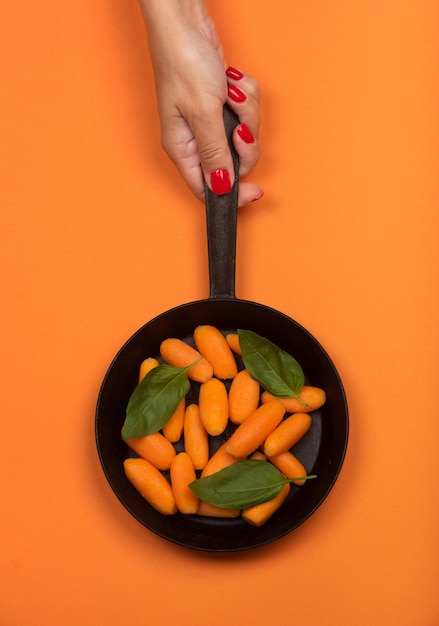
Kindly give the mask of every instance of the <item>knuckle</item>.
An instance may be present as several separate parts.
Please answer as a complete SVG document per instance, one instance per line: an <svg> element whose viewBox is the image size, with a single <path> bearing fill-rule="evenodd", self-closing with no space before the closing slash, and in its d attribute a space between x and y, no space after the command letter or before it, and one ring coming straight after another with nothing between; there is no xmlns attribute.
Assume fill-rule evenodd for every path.
<svg viewBox="0 0 439 626"><path fill-rule="evenodd" d="M260 152L261 151L257 150L250 156L241 159L240 162L239 172L240 176L245 176L251 172L254 168L259 160L260 156Z"/></svg>
<svg viewBox="0 0 439 626"><path fill-rule="evenodd" d="M162 133L161 138L161 147L170 158L174 157L173 156L173 143L169 140L168 136Z"/></svg>
<svg viewBox="0 0 439 626"><path fill-rule="evenodd" d="M253 98L258 102L260 101L260 87L258 82L253 76L246 75L245 80L245 90L247 94Z"/></svg>
<svg viewBox="0 0 439 626"><path fill-rule="evenodd" d="M200 159L203 163L207 164L212 163L223 163L227 156L227 152L223 147L216 143L208 143L202 146L199 146L199 153Z"/></svg>

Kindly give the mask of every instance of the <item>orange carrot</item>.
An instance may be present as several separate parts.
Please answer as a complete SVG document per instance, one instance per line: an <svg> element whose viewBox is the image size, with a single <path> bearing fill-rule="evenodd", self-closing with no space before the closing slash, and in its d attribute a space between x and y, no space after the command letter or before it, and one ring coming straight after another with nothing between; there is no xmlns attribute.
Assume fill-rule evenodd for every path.
<svg viewBox="0 0 439 626"><path fill-rule="evenodd" d="M145 377L147 373L160 364L158 360L157 359L152 357L148 357L142 361L139 371L139 382Z"/></svg>
<svg viewBox="0 0 439 626"><path fill-rule="evenodd" d="M326 395L323 389L315 387L304 385L300 391L299 396L305 404L296 398L277 398L283 405L287 412L310 412L318 409L326 402ZM261 399L263 403L267 402L273 399L273 395L266 391L261 394Z"/></svg>
<svg viewBox="0 0 439 626"><path fill-rule="evenodd" d="M290 492L290 483L285 483L277 496L268 501L248 508L242 511L242 515L243 519L252 525L259 527L266 523L266 522L280 507Z"/></svg>
<svg viewBox="0 0 439 626"><path fill-rule="evenodd" d="M231 333L226 335L226 340L233 352L234 352L240 356L242 356L242 353L239 342L239 337L237 333Z"/></svg>
<svg viewBox="0 0 439 626"><path fill-rule="evenodd" d="M284 407L276 399L261 406L255 411L241 424L236 429L229 439L226 449L232 455L239 459L245 458L257 448L262 445L268 436L278 425L281 421L285 413Z"/></svg>
<svg viewBox="0 0 439 626"><path fill-rule="evenodd" d="M286 451L294 445L307 433L311 426L311 416L307 413L294 413L282 421L279 425L267 438L264 444L263 449L265 453L268 457L274 456Z"/></svg>
<svg viewBox="0 0 439 626"><path fill-rule="evenodd" d="M191 404L185 409L184 425L183 429L185 450L191 458L196 470L202 470L208 461L209 453L208 434L201 421L198 404Z"/></svg>
<svg viewBox="0 0 439 626"><path fill-rule="evenodd" d="M256 450L249 458L251 459L258 460L262 460L266 461L267 460L267 456L261 451L260 450Z"/></svg>
<svg viewBox="0 0 439 626"><path fill-rule="evenodd" d="M229 454L226 449L227 441L226 441L213 453L204 467L201 473L201 477L207 476L211 474L215 473L237 461L235 457Z"/></svg>
<svg viewBox="0 0 439 626"><path fill-rule="evenodd" d="M187 486L196 479L196 474L191 457L185 452L181 452L174 457L171 464L170 471L171 484L177 506L180 512L184 514L195 514L199 504L199 499L191 489Z"/></svg>
<svg viewBox="0 0 439 626"><path fill-rule="evenodd" d="M128 479L139 492L156 510L165 515L171 515L177 512L177 508L174 495L170 484L163 474L148 461L142 458L127 458L123 464L125 473Z"/></svg>
<svg viewBox="0 0 439 626"><path fill-rule="evenodd" d="M260 394L260 386L258 382L252 378L246 369L242 369L233 379L229 390L229 416L232 423L239 424L243 422L248 416L256 410L259 404Z"/></svg>
<svg viewBox="0 0 439 626"><path fill-rule="evenodd" d="M207 360L212 365L214 374L217 378L224 379L231 379L238 373L237 364L234 356L224 336L218 328L210 325L199 325L194 332L194 338L195 344L198 350Z"/></svg>
<svg viewBox="0 0 439 626"><path fill-rule="evenodd" d="M228 396L225 383L218 379L213 377L200 385L199 396L199 403L200 417L203 424L208 433L213 436L217 436L224 432L228 422Z"/></svg>
<svg viewBox="0 0 439 626"><path fill-rule="evenodd" d="M286 451L269 459L286 478L294 479L303 477L307 475L307 471L301 462L290 452ZM303 480L295 480L294 483L299 486L303 485L307 481Z"/></svg>
<svg viewBox="0 0 439 626"><path fill-rule="evenodd" d="M170 442L174 443L178 441L182 435L183 429L185 406L185 398L182 398L177 407L175 411L168 421L163 427L162 430L163 434Z"/></svg>
<svg viewBox="0 0 439 626"><path fill-rule="evenodd" d="M200 501L197 511L197 515L211 517L234 518L240 516L240 509L229 509L218 507L214 505L207 503L203 501Z"/></svg>
<svg viewBox="0 0 439 626"><path fill-rule="evenodd" d="M174 447L161 433L157 432L145 436L128 439L125 441L139 456L147 460L159 470L169 470L172 460L176 454Z"/></svg>
<svg viewBox="0 0 439 626"><path fill-rule="evenodd" d="M187 343L177 338L168 338L161 343L160 348L161 355L165 362L176 367L186 367L201 357L201 355L197 350ZM210 379L213 373L212 367L208 361L202 357L193 367L188 370L188 377L192 380L199 382L204 382Z"/></svg>

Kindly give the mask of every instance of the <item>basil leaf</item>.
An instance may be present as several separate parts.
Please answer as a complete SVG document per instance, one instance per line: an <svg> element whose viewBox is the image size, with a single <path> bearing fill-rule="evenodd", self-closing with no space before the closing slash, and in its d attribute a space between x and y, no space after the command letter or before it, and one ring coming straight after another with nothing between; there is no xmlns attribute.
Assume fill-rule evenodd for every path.
<svg viewBox="0 0 439 626"><path fill-rule="evenodd" d="M267 339L252 331L238 329L239 342L242 352L242 357L246 368L252 377L256 379L267 391L278 397L298 397L304 383L304 374L300 365L294 358Z"/></svg>
<svg viewBox="0 0 439 626"><path fill-rule="evenodd" d="M227 509L244 509L271 500L280 492L284 484L303 477L292 479L286 479L275 466L265 460L250 460L238 461L213 474L198 479L189 484L192 491L202 500L210 504ZM308 476L305 478L314 478L314 476Z"/></svg>
<svg viewBox="0 0 439 626"><path fill-rule="evenodd" d="M143 436L157 432L164 426L175 411L181 399L188 393L190 386L187 372L194 363L184 369L168 365L161 365L151 370L138 385L131 396L127 405L125 421L122 430L122 440Z"/></svg>

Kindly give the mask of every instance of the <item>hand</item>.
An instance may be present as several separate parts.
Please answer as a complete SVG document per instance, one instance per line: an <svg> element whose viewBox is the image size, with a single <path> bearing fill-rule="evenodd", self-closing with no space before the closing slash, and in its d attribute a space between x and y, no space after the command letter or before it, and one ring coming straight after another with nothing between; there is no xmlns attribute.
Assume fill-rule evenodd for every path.
<svg viewBox="0 0 439 626"><path fill-rule="evenodd" d="M226 101L239 117L240 123L234 133L233 142L240 159L239 177L247 175L254 167L259 159L260 149L257 139L260 123L259 88L255 79L241 71L230 68L226 70L221 47L215 27L202 2L195 13L164 22L158 19L153 20L145 9L151 55L154 67L159 115L161 123L163 148L176 165L188 186L198 198L204 199L204 182L216 193L226 193L230 188L230 182L233 178L233 165L225 134L222 114ZM241 206L261 197L264 193L256 184L242 181L239 187L239 205Z"/></svg>

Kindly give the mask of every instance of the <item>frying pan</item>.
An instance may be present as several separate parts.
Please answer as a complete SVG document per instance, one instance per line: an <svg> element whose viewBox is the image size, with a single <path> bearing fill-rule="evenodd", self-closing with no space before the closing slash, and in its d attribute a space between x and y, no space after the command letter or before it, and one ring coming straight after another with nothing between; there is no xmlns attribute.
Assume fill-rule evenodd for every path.
<svg viewBox="0 0 439 626"><path fill-rule="evenodd" d="M298 527L316 511L331 491L343 464L348 440L348 406L341 379L329 355L318 341L301 325L286 315L270 307L235 297L235 272L238 181L236 173L232 190L227 195L215 196L206 186L206 213L209 273L209 298L183 304L164 312L147 323L130 337L115 356L102 382L97 401L95 424L96 445L103 471L114 493L130 514L152 532L169 541L192 549L211 552L234 552L264 545L278 539ZM192 334L198 324L209 324L218 327L223 333L234 332L239 328L251 330L265 337L293 356L303 367L306 383L323 388L328 396L324 406L312 414L312 428L292 450L309 472L318 476L299 488L293 485L288 498L268 522L259 528L250 525L240 518L221 519L179 514L164 516L151 507L127 480L123 470L123 461L132 454L120 437L129 398L137 385L140 362L148 356L160 359L159 344L168 337L178 337L193 345ZM235 114L225 105L224 120L227 137L234 161L235 172L238 173L238 157L233 148L232 134L237 122ZM230 425L222 437L210 438L211 454L229 435L234 427ZM197 384L192 382L186 404L198 400ZM177 451L183 450L183 442L177 442Z"/></svg>

